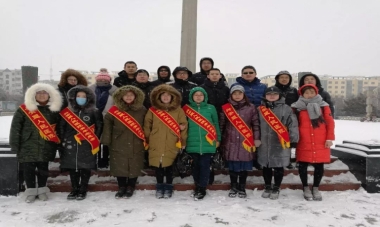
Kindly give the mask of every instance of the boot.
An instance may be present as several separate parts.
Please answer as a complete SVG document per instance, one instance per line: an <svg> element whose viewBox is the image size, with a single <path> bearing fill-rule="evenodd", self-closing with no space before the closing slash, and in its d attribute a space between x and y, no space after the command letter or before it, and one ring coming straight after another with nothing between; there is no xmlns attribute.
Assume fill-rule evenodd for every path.
<svg viewBox="0 0 380 227"><path fill-rule="evenodd" d="M239 189L238 193L238 197L241 198L246 198L247 196L245 188L247 186L244 184L239 184L238 191Z"/></svg>
<svg viewBox="0 0 380 227"><path fill-rule="evenodd" d="M280 188L278 186L274 186L270 195L269 198L273 200L277 200L279 198Z"/></svg>
<svg viewBox="0 0 380 227"><path fill-rule="evenodd" d="M309 201L313 200L313 196L311 191L309 187L310 186L306 186L303 188L303 192L305 200Z"/></svg>
<svg viewBox="0 0 380 227"><path fill-rule="evenodd" d="M47 187L41 187L37 189L37 194L38 198L42 201L47 201L48 199L48 197L46 193L50 192L50 189Z"/></svg>
<svg viewBox="0 0 380 227"><path fill-rule="evenodd" d="M25 190L26 200L24 200L28 203L33 203L35 201L37 194L37 188L28 188Z"/></svg>
<svg viewBox="0 0 380 227"><path fill-rule="evenodd" d="M128 186L125 193L126 197L128 198L132 197L132 196L134 192L135 188L131 186Z"/></svg>
<svg viewBox="0 0 380 227"><path fill-rule="evenodd" d="M166 199L171 198L173 193L173 185L171 184L165 184L164 197Z"/></svg>
<svg viewBox="0 0 380 227"><path fill-rule="evenodd" d="M269 198L271 194L272 190L272 186L270 185L265 185L265 187L261 197L264 198Z"/></svg>
<svg viewBox="0 0 380 227"><path fill-rule="evenodd" d="M199 187L199 188L198 192L194 195L194 199L195 201L202 200L203 200L204 196L205 198L206 192L206 187Z"/></svg>
<svg viewBox="0 0 380 227"><path fill-rule="evenodd" d="M76 200L84 200L86 198L87 194L87 185L82 185L77 196Z"/></svg>
<svg viewBox="0 0 380 227"><path fill-rule="evenodd" d="M313 186L312 191L313 200L318 201L322 201L322 196L318 188L319 187L314 187Z"/></svg>
<svg viewBox="0 0 380 227"><path fill-rule="evenodd" d="M124 198L126 197L125 193L126 195L126 188L124 187L120 187L119 190L115 195L116 200L117 199Z"/></svg>
<svg viewBox="0 0 380 227"><path fill-rule="evenodd" d="M164 184L162 183L157 183L156 186L156 198L159 199L163 198L164 196Z"/></svg>
<svg viewBox="0 0 380 227"><path fill-rule="evenodd" d="M237 184L238 183L231 183L231 186L228 196L232 198L235 198L238 193Z"/></svg>
<svg viewBox="0 0 380 227"><path fill-rule="evenodd" d="M79 192L79 189L77 188L72 188L72 190L68 196L67 195L67 200L74 200L76 199Z"/></svg>
<svg viewBox="0 0 380 227"><path fill-rule="evenodd" d="M79 181L80 181L79 177L79 173L75 172L76 173L70 172L70 179L72 186L72 190L68 196L67 195L67 200L75 200L77 197L79 192L80 186Z"/></svg>
<svg viewBox="0 0 380 227"><path fill-rule="evenodd" d="M191 197L195 197L195 196L199 191L200 187L197 185L196 185L194 190L191 194Z"/></svg>
<svg viewBox="0 0 380 227"><path fill-rule="evenodd" d="M285 167L290 170L295 168L292 164L291 162L288 166Z"/></svg>

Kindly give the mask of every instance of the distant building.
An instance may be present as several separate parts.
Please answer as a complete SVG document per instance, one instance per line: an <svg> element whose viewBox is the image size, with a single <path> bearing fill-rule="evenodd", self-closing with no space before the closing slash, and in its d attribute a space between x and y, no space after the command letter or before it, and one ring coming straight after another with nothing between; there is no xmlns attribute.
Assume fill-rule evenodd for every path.
<svg viewBox="0 0 380 227"><path fill-rule="evenodd" d="M22 82L22 76L21 69L17 69L11 70L7 68L5 69L0 69L0 89L1 89L5 91L7 95L22 95L22 87L23 89Z"/></svg>

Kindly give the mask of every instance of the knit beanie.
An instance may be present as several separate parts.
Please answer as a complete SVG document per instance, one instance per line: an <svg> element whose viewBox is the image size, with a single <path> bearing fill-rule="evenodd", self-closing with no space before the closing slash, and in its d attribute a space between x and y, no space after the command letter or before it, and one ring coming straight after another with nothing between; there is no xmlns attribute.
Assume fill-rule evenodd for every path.
<svg viewBox="0 0 380 227"><path fill-rule="evenodd" d="M235 91L242 91L240 92L245 93L245 90L243 86L241 85L236 85L232 86L230 90L230 94L231 94Z"/></svg>
<svg viewBox="0 0 380 227"><path fill-rule="evenodd" d="M95 80L97 81L101 80L105 80L109 82L110 84L111 80L111 77L108 72L107 69L103 68L102 69L101 67L100 72L96 77Z"/></svg>

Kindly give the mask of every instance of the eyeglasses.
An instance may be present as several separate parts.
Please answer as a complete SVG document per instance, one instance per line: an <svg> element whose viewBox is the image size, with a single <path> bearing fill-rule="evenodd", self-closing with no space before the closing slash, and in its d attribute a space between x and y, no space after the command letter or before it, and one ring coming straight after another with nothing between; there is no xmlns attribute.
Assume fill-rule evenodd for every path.
<svg viewBox="0 0 380 227"><path fill-rule="evenodd" d="M242 74L254 74L256 72L245 72Z"/></svg>

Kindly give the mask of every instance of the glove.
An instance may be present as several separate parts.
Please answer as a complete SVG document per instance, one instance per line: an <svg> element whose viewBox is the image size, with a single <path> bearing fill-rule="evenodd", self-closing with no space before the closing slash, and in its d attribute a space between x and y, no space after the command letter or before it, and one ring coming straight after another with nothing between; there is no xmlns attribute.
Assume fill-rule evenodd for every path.
<svg viewBox="0 0 380 227"><path fill-rule="evenodd" d="M296 148L298 143L290 143L290 148Z"/></svg>
<svg viewBox="0 0 380 227"><path fill-rule="evenodd" d="M254 140L254 143L255 147L260 147L261 143L261 141L259 140Z"/></svg>

